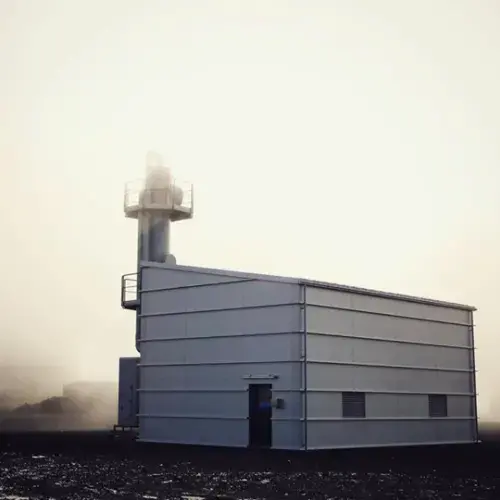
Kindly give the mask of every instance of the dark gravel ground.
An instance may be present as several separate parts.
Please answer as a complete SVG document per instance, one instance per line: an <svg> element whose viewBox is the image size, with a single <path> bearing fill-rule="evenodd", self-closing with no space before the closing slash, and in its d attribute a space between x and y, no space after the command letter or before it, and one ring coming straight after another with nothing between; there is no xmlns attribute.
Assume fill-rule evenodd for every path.
<svg viewBox="0 0 500 500"><path fill-rule="evenodd" d="M422 448L344 451L301 454L285 452L210 449L187 447L141 445L125 439L112 441L105 432L16 434L0 436L0 499L14 500L32 498L65 500L80 499L177 499L194 500L223 498L228 499L336 499L340 500L383 499L435 499L500 500L500 432L484 433L484 443L475 445Z"/></svg>

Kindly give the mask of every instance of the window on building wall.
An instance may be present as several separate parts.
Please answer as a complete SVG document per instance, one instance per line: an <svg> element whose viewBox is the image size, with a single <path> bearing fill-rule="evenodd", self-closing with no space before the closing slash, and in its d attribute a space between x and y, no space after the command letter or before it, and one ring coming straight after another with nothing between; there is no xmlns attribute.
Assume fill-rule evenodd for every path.
<svg viewBox="0 0 500 500"><path fill-rule="evenodd" d="M342 392L342 414L343 418L366 418L365 397L365 393L361 392Z"/></svg>
<svg viewBox="0 0 500 500"><path fill-rule="evenodd" d="M448 417L447 399L447 395L429 395L428 403L429 411L429 417Z"/></svg>

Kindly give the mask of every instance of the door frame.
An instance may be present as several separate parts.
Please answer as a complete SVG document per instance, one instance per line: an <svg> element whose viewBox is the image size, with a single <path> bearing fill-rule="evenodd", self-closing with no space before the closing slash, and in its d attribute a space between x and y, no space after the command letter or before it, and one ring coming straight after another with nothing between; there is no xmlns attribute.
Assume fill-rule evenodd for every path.
<svg viewBox="0 0 500 500"><path fill-rule="evenodd" d="M248 447L253 448L272 448L273 444L273 415L272 394L273 386L271 383L264 382L260 383L252 383L248 385L248 439ZM269 408L259 410L258 406L260 393L263 388L269 390Z"/></svg>

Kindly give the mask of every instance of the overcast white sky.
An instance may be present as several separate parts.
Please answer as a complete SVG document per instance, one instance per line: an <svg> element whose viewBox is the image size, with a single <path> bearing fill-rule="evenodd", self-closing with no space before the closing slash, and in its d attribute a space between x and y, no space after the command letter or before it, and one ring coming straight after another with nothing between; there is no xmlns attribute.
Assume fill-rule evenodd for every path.
<svg viewBox="0 0 500 500"><path fill-rule="evenodd" d="M500 243L500 91L500 4L494 0L301 0L197 0L4 0L0 2L0 219L2 230L2 348L0 361L47 359L71 364L79 377L117 378L117 357L134 353L134 314L120 309L120 274L135 270L135 224L122 216L123 182L143 174L145 152L154 148L167 156L176 174L196 184L196 217L174 227L172 249L180 263L302 276L476 304L479 377L482 411L497 390L500 318L497 313Z"/></svg>

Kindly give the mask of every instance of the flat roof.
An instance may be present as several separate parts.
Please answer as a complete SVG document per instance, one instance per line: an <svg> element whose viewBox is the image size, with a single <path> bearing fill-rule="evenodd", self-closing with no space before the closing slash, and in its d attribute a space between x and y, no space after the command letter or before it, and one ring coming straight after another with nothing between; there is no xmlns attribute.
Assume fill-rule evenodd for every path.
<svg viewBox="0 0 500 500"><path fill-rule="evenodd" d="M175 265L151 262L141 262L141 267L152 267L190 272L196 272L205 274L232 277L241 279L256 280L298 284L306 286L356 294L390 299L408 302L417 303L462 310L471 311L478 310L473 306L457 303L438 300L430 298L414 296L396 293L351 286L317 280L294 277L286 277L274 275L220 269L216 269L192 266Z"/></svg>

